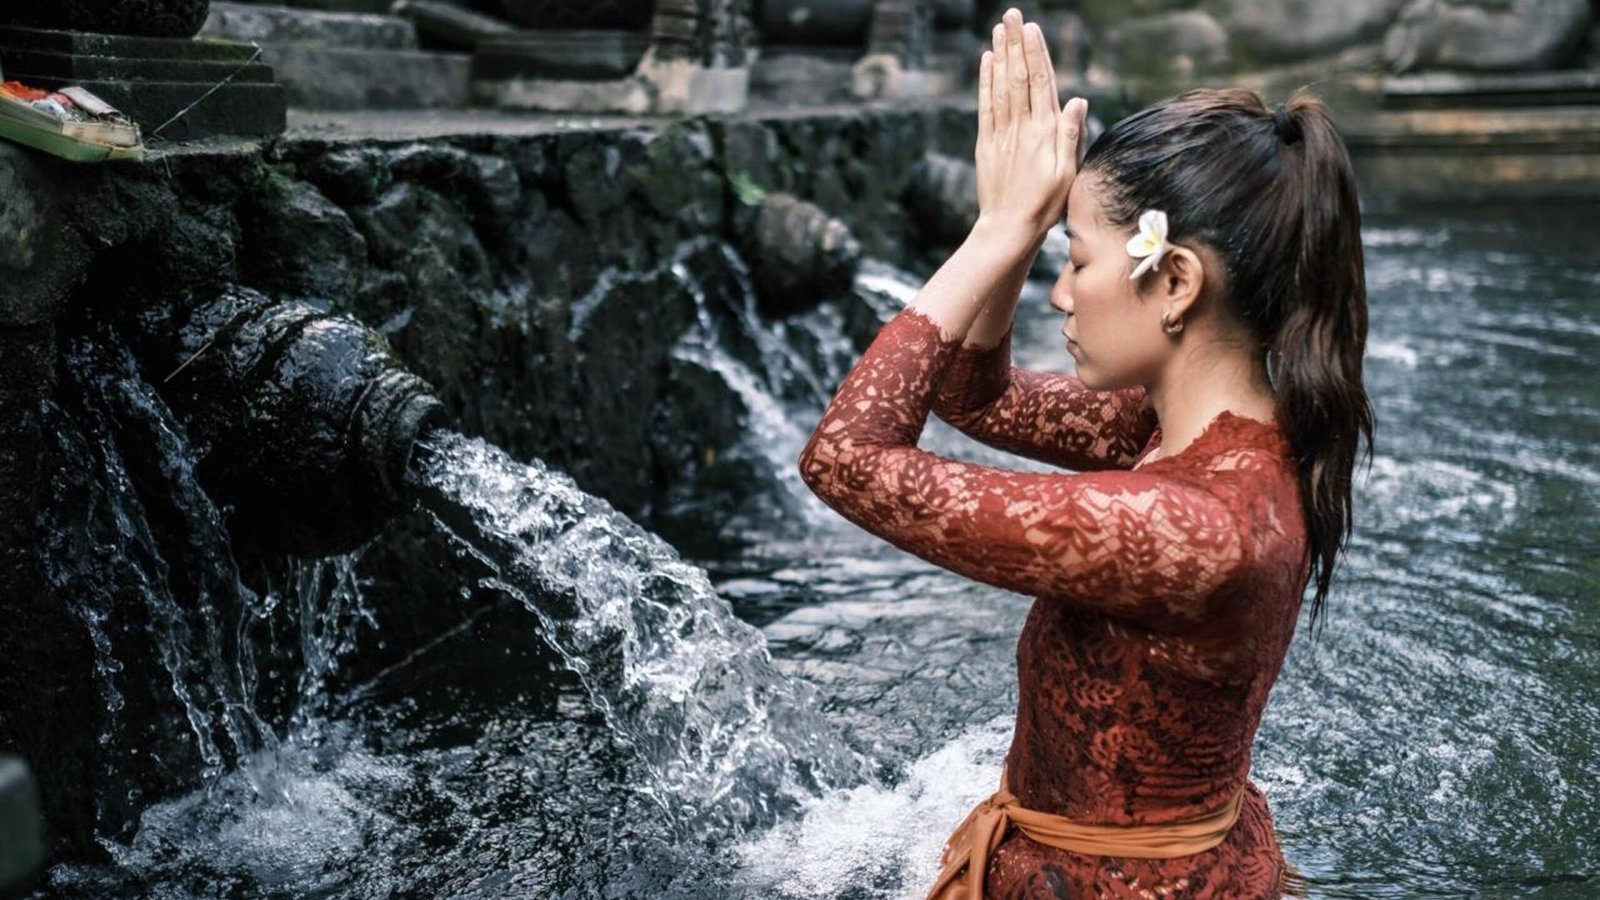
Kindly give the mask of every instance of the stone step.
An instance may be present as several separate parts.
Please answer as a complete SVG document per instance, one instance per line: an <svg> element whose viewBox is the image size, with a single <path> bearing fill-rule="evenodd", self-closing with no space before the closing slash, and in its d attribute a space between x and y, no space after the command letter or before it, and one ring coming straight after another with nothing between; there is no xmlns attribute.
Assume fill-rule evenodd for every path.
<svg viewBox="0 0 1600 900"><path fill-rule="evenodd" d="M1386 108L1401 109L1564 106L1600 104L1600 70L1558 70L1538 72L1480 74L1436 73L1388 77L1383 82L1383 101Z"/></svg>
<svg viewBox="0 0 1600 900"><path fill-rule="evenodd" d="M270 83L274 80L272 68L263 62L246 63L230 60L157 59L63 53L0 46L0 68L23 81L22 74L67 79L98 80L143 80L216 83L227 79L239 83Z"/></svg>
<svg viewBox="0 0 1600 900"><path fill-rule="evenodd" d="M462 53L443 53L414 50L352 49L291 43L262 45L263 56L287 91L289 105L300 108L334 110L375 109L462 108L470 105L471 55Z"/></svg>
<svg viewBox="0 0 1600 900"><path fill-rule="evenodd" d="M562 79L596 80L624 78L633 73L650 44L650 33L644 32L589 30L547 30L492 37L478 44L474 55L473 77L486 80L499 80L522 76Z"/></svg>
<svg viewBox="0 0 1600 900"><path fill-rule="evenodd" d="M249 45L218 39L191 40L149 37L136 37L99 33L15 27L0 27L0 47L15 47L75 54L113 56L147 59L188 59L245 62L254 55L255 48Z"/></svg>
<svg viewBox="0 0 1600 900"><path fill-rule="evenodd" d="M399 16L344 12L329 12L272 5L263 5L215 0L199 35L260 44L296 43L346 48L393 49L416 49L418 45L415 28L409 20Z"/></svg>
<svg viewBox="0 0 1600 900"><path fill-rule="evenodd" d="M77 84L93 92L138 123L147 142L158 139L182 140L223 134L253 136L281 134L286 124L284 87L274 82L272 69L258 58L258 46L216 40L134 37L43 29L0 28L0 66L6 77L45 89Z"/></svg>

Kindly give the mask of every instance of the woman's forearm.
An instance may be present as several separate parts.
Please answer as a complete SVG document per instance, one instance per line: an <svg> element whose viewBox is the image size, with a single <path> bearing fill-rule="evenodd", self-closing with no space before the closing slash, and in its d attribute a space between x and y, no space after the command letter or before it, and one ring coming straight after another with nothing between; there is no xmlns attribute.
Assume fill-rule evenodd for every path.
<svg viewBox="0 0 1600 900"><path fill-rule="evenodd" d="M996 347L1014 323L1019 297L1032 266L1034 257L1030 256L1019 264L989 297L983 309L966 335L965 346L972 349L990 349Z"/></svg>
<svg viewBox="0 0 1600 900"><path fill-rule="evenodd" d="M938 324L944 339L959 339L982 346L995 346L1012 321L1017 295L1043 239L1024 226L999 220L980 218L964 242L934 274L909 304L923 312Z"/></svg>

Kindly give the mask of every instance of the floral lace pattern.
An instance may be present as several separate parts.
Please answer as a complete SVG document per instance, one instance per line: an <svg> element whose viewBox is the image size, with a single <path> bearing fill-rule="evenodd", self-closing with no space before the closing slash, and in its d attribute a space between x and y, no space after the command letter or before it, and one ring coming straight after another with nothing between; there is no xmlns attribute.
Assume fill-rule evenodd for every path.
<svg viewBox="0 0 1600 900"><path fill-rule="evenodd" d="M936 416L973 438L998 449L1077 471L1128 468L1147 444L1157 425L1154 409L1147 402L1143 387L1104 392L1088 389L1076 375L1020 369L1011 365L1012 328L1008 328L998 344L990 349L961 346L940 379L931 409Z"/></svg>
<svg viewBox="0 0 1600 900"><path fill-rule="evenodd" d="M1221 845L1197 855L1167 860L1087 856L1039 845L1012 830L990 858L987 893L1001 897L1278 897L1287 876L1264 795L1248 780L1251 741L1292 637L1308 568L1298 483L1286 440L1277 426L1224 411L1186 448L1136 467L1160 439L1140 391L1096 393L1071 376L1028 373L1009 366L1009 336L992 350L964 349L921 310L910 306L885 325L841 385L799 458L800 473L813 492L845 518L906 551L972 579L1036 597L1018 644L1019 699L1016 730L1007 760L1012 789L1024 806L1095 824L1161 823L1216 808L1242 787L1247 792L1240 818ZM935 405L976 438L1047 461L1088 470L1074 473L1025 473L955 461L916 448L917 439Z"/></svg>

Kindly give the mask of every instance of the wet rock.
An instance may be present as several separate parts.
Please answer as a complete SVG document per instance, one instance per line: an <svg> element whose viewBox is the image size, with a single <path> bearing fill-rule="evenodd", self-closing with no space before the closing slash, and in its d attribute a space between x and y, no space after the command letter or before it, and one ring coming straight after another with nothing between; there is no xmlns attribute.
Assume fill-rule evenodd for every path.
<svg viewBox="0 0 1600 900"><path fill-rule="evenodd" d="M1488 2L1459 2L1455 0L1413 0L1385 35L1383 53L1390 68L1397 73L1429 68L1480 71L1528 70L1560 67L1577 62L1576 56L1595 17L1589 0L1516 0Z"/></svg>
<svg viewBox="0 0 1600 900"><path fill-rule="evenodd" d="M1220 0L1217 11L1218 18L1229 33L1234 57L1249 62L1276 62L1335 52L1382 35L1406 0L1342 0L1335 2L1320 0Z"/></svg>
<svg viewBox="0 0 1600 900"><path fill-rule="evenodd" d="M589 387L576 397L577 429L573 436L579 445L562 454L581 483L608 483L622 504L635 508L647 504L653 494L649 469L640 470L632 448L651 442L650 424L666 385L668 354L675 340L695 319L695 301L684 284L667 271L639 278L624 276L608 287L603 283L597 294L577 310L573 326L576 378Z"/></svg>
<svg viewBox="0 0 1600 900"><path fill-rule="evenodd" d="M0 143L0 208L0 329L50 322L65 299L69 289L81 279L89 260L86 246L68 220L69 210L64 203L72 177L67 164L29 151L10 143Z"/></svg>
<svg viewBox="0 0 1600 900"><path fill-rule="evenodd" d="M906 191L905 202L915 211L919 232L924 239L946 246L953 246L965 238L977 220L979 212L975 165L970 161L936 153L926 153L917 163Z"/></svg>
<svg viewBox="0 0 1600 900"><path fill-rule="evenodd" d="M252 195L240 215L246 254L241 267L246 278L252 283L286 297L316 297L347 305L362 280L366 254L365 242L346 213L310 185L274 172L266 180L261 190Z"/></svg>
<svg viewBox="0 0 1600 900"><path fill-rule="evenodd" d="M394 177L389 165L390 154L371 146L333 148L325 153L315 155L300 164L301 172L332 200L346 207L375 201L393 182Z"/></svg>
<svg viewBox="0 0 1600 900"><path fill-rule="evenodd" d="M469 159L465 190L475 222L490 230L499 231L508 226L520 207L522 200L522 187L515 165L500 157L473 153Z"/></svg>

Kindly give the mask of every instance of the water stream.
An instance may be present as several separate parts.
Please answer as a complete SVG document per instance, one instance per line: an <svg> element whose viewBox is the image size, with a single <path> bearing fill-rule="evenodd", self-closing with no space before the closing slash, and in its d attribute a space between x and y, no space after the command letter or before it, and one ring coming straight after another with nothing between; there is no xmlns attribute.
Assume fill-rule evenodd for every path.
<svg viewBox="0 0 1600 900"><path fill-rule="evenodd" d="M1030 600L939 571L840 520L785 480L804 437L853 354L833 312L777 327L749 307L735 319L759 354L735 353L707 327L675 351L721 374L744 402L782 503L753 505L737 552L690 560L538 462L520 462L477 440L436 434L416 471L427 509L512 603L486 609L374 682L333 698L305 688L297 724L190 795L152 806L111 866L56 868L50 892L68 896L453 896L918 898L945 834L994 783L1015 715L1015 641ZM1600 352L1600 277L1578 235L1596 232L1584 209L1477 209L1370 213L1365 233L1373 321L1367 373L1380 428L1374 467L1357 481L1357 533L1328 603L1329 625L1314 643L1303 624L1258 732L1251 775L1268 795L1284 848L1321 897L1497 896L1575 898L1600 893L1600 755L1600 613L1600 394L1592 362ZM341 642L364 638L357 564L300 560L302 588L242 606L305 609L307 658L327 671ZM1013 346L1019 366L1069 369L1043 282L1027 286ZM1048 468L981 448L932 419L921 446L961 458L1042 472ZM912 277L875 265L861 276L863 300L889 316L917 287ZM569 664L551 683L529 673L530 646L547 639ZM210 660L205 627L188 624L184 659ZM196 696L234 696L185 671L181 686ZM114 627L104 623L107 685L116 686ZM219 734L227 702L196 702ZM108 606L89 597L84 621L107 623ZM826 353L793 354L802 327Z"/></svg>

